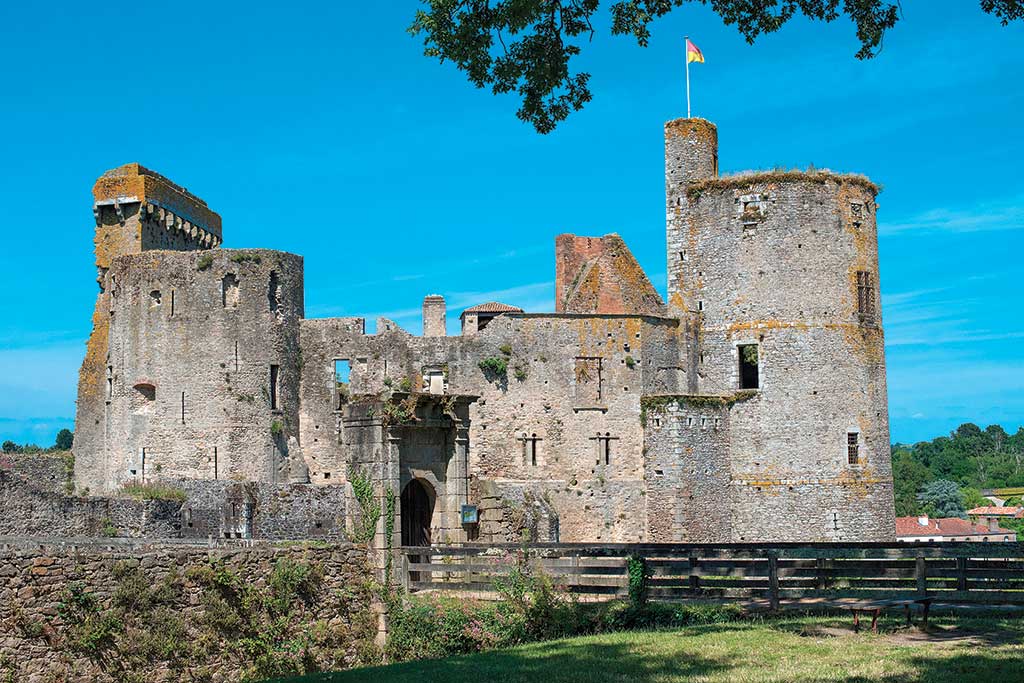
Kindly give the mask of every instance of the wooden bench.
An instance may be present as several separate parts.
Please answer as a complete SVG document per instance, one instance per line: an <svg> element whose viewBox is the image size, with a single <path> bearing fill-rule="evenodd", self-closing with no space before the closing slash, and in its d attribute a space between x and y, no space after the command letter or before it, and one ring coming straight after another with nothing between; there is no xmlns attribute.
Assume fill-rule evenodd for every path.
<svg viewBox="0 0 1024 683"><path fill-rule="evenodd" d="M905 609L907 625L911 625L911 606L918 603L923 606L922 626L927 628L929 611L933 598L929 597L917 598L902 598L868 601L862 601L843 605L843 608L852 611L854 619L854 630L859 632L860 624L860 616L861 612L872 615L871 627L872 633L877 633L877 620L882 610L901 606Z"/></svg>

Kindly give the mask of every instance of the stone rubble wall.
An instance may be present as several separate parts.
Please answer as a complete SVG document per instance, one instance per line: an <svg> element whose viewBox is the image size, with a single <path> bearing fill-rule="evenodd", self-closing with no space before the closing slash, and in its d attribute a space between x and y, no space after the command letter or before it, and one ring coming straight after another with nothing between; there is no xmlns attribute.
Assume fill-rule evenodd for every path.
<svg viewBox="0 0 1024 683"><path fill-rule="evenodd" d="M372 575L364 548L345 544L284 545L222 542L212 545L158 542L102 541L75 539L42 541L0 537L0 680L33 683L56 681L135 682L207 681L213 683L252 679L250 670L254 663L239 644L208 626L217 615L209 612L211 602L195 570L218 565L262 591L277 562L284 560L314 568L323 576L314 596L293 610L291 626L297 630L319 628L324 648L313 648L311 656L325 668L344 669L373 652L372 642L377 633L377 618L372 598L362 588ZM117 615L112 644L99 643L97 653L81 652L76 628L65 619L72 588L95 599L98 615ZM129 651L161 617L184 629L178 645L193 648L185 660L155 659L141 663L131 661ZM118 609L118 603L146 588L170 585L170 602L158 608ZM132 577L141 584L129 584Z"/></svg>

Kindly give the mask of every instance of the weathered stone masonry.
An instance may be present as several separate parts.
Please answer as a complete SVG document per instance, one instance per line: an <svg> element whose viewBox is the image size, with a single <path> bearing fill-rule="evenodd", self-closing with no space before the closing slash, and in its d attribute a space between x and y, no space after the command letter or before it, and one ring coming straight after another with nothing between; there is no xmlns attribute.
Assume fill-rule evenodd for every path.
<svg viewBox="0 0 1024 683"><path fill-rule="evenodd" d="M181 535L332 537L351 532L359 513L351 475L370 481L380 501L396 496L398 519L388 540L380 522L377 544L514 540L524 533L541 540L602 542L891 540L894 530L883 339L879 301L875 186L865 178L822 171L718 176L717 129L702 119L679 119L665 125L667 302L663 302L620 237L557 236L555 313L530 313L492 301L465 311L461 336L447 336L444 297L432 294L423 301L424 336L413 336L385 318L367 335L363 318L304 319L302 257L270 250L220 250L220 219L200 200L135 164L110 172L96 184L97 252L101 289L80 382L75 483L95 494L114 494L127 482L173 481L186 490ZM267 515L275 487L287 487L301 510Z"/></svg>
<svg viewBox="0 0 1024 683"><path fill-rule="evenodd" d="M283 545L226 542L208 545L191 545L180 543L74 539L41 542L0 536L0 680L39 683L50 681L208 681L212 683L265 678L252 673L258 663L237 639L242 638L223 617L229 604L217 598L222 593L203 579L203 573L225 572L257 590L268 591L267 582L278 562L308 568L316 574L315 594L297 598L289 616L289 626L296 632L316 633L305 654L326 671L374 661L373 649L378 627L377 607L365 584L371 575L364 548L347 544ZM81 630L68 615L73 591L89 600L94 634L103 615L115 616L107 640L91 641L96 651L82 651ZM166 645L147 649L145 639L156 629L176 629L156 636L171 637L179 655L168 654ZM159 599L142 597L145 591L158 591Z"/></svg>

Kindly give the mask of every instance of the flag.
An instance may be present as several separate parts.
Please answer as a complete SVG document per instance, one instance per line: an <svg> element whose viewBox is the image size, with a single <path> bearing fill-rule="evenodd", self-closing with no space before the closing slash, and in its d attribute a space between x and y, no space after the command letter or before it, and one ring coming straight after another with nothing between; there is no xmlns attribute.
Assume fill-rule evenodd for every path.
<svg viewBox="0 0 1024 683"><path fill-rule="evenodd" d="M702 63L705 61L701 50L687 38L686 41L686 58L687 64L695 62Z"/></svg>

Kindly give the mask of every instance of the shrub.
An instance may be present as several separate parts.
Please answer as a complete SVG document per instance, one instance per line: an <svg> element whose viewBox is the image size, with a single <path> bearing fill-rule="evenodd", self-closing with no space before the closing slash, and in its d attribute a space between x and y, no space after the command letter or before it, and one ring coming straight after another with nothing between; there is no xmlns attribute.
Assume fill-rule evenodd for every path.
<svg viewBox="0 0 1024 683"><path fill-rule="evenodd" d="M478 366L486 375L492 378L503 378L507 377L507 372L508 364L506 358L492 357L487 357L478 362Z"/></svg>
<svg viewBox="0 0 1024 683"><path fill-rule="evenodd" d="M196 264L197 271L204 271L210 267L213 263L214 259L213 255L209 253L203 253L198 257Z"/></svg>
<svg viewBox="0 0 1024 683"><path fill-rule="evenodd" d="M636 365L636 361L631 355L627 355L625 359L625 364L629 369L633 369Z"/></svg>
<svg viewBox="0 0 1024 683"><path fill-rule="evenodd" d="M182 489L165 484L155 483L127 483L122 486L121 491L123 494L138 500L168 500L182 502L186 499L186 494Z"/></svg>
<svg viewBox="0 0 1024 683"><path fill-rule="evenodd" d="M515 366L514 371L514 375L517 380L521 382L526 380L528 374L527 370L525 366Z"/></svg>
<svg viewBox="0 0 1024 683"><path fill-rule="evenodd" d="M271 423L270 430L272 435L278 436L284 432L284 426L281 420L275 420Z"/></svg>
<svg viewBox="0 0 1024 683"><path fill-rule="evenodd" d="M252 254L245 252L236 252L229 257L229 260L234 263L243 264L248 262L259 263L261 262L261 258L259 254Z"/></svg>
<svg viewBox="0 0 1024 683"><path fill-rule="evenodd" d="M503 355L508 356L512 356L512 347L508 344L504 344L499 347L499 350Z"/></svg>

